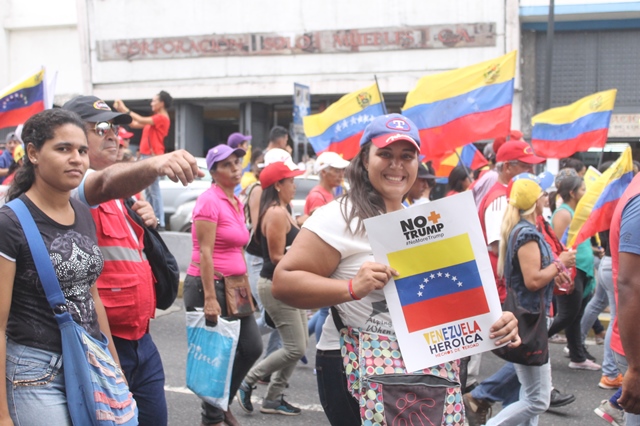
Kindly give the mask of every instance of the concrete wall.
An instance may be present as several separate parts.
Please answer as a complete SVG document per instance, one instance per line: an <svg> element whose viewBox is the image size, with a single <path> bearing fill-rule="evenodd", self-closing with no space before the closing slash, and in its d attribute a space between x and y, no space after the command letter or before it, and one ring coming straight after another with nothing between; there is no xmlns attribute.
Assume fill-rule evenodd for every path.
<svg viewBox="0 0 640 426"><path fill-rule="evenodd" d="M291 96L293 82L309 83L313 94L337 94L349 92L371 83L375 73L378 77L382 90L388 93L407 93L424 74L456 68L492 58L506 53L504 1L492 0L477 2L454 0L443 2L390 2L383 0L365 0L320 2L307 0L284 0L276 3L257 0L223 3L207 0L183 0L179 8L170 0L107 1L88 0L89 46L92 79L95 92L105 98L145 99L160 86L179 98L219 98L269 96ZM273 32L294 33L318 31L465 23L495 22L497 35L496 46L447 49L386 51L382 52L257 56L240 56L120 61L101 61L97 59L96 45L99 40L108 40L193 35ZM114 10L127 10L126 14L113 21L103 19Z"/></svg>
<svg viewBox="0 0 640 426"><path fill-rule="evenodd" d="M66 98L82 92L82 84L83 78L81 64L80 48L77 30L76 0L58 0L54 1L32 0L0 0L0 17L3 29L0 35L0 89L38 70L44 65L49 73L58 72L56 96Z"/></svg>

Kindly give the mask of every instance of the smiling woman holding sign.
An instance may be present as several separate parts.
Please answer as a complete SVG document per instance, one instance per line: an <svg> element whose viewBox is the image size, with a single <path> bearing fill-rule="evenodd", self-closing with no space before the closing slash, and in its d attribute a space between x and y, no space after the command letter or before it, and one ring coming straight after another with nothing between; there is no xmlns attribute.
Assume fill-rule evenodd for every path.
<svg viewBox="0 0 640 426"><path fill-rule="evenodd" d="M385 418L406 419L413 415L436 424L463 422L457 362L446 363L411 374L406 373L383 291L383 287L397 272L387 266L375 262L363 223L364 219L403 209L402 200L413 184L418 172L420 141L416 125L398 113L377 117L366 129L360 143L360 151L346 171L351 188L346 195L317 210L307 221L290 250L277 266L274 279L273 296L288 304L300 308L318 308L324 306L335 306L325 324L317 349L316 364L319 393L323 408L332 425L360 425L365 418L376 424L383 423ZM380 348L384 350L364 351L367 365L385 365L381 383L388 372L405 374L413 383L435 385L414 387L400 377L394 385L355 381L369 372L351 361L358 360L357 347L361 341L364 348ZM512 341L514 346L519 343L516 321L511 313L504 313L492 328L492 338L497 338L497 345ZM429 398L434 402L426 410L424 405L403 399L410 387L416 393L418 401ZM344 364L340 345L347 355ZM359 399L363 402L360 410Z"/></svg>

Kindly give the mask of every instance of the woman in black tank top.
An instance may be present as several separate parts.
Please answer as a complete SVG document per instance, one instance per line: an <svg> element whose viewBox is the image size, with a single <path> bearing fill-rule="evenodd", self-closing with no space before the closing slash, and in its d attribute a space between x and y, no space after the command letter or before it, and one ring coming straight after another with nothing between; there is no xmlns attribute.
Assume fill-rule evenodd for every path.
<svg viewBox="0 0 640 426"><path fill-rule="evenodd" d="M283 257L300 230L291 214L289 205L295 194L295 185L293 177L303 173L290 159L287 162L276 162L265 167L260 174L260 180L263 191L261 196L259 218L256 225L256 233L261 245L264 262L258 283L258 292L264 307L271 318L282 338L283 346L269 355L250 370L238 391L237 398L240 405L246 412L253 412L251 394L255 384L259 379L271 375L271 379L260 412L270 414L298 415L302 411L285 401L282 394L298 361L305 353L308 340L306 311L291 307L275 299L271 293L273 275L276 265Z"/></svg>

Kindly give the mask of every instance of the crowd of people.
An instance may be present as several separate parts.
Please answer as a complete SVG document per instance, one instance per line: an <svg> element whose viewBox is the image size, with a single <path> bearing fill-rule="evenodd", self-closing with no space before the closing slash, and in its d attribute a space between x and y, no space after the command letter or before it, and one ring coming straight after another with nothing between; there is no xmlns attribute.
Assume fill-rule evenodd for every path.
<svg viewBox="0 0 640 426"><path fill-rule="evenodd" d="M215 327L219 319L231 317L224 296L225 277L246 275L257 307L255 314L241 317L229 389L229 405L225 410L202 399L202 425L241 425L231 409L234 400L246 414L254 411L252 396L259 382L267 385L259 412L292 416L303 413L283 396L298 362L304 362L310 335L316 338L315 369L319 399L330 425L382 424L392 401L380 388L359 389L349 358L366 338L392 344L396 336L383 289L398 271L374 261L363 220L432 201L436 178L433 166L420 161L420 137L413 122L397 113L376 117L364 130L358 154L349 162L334 152L323 152L312 162L298 166L291 157L287 130L276 125L264 150L252 148L249 171L242 166L252 138L237 132L207 152L206 162L213 184L197 198L193 212L191 260L184 283L183 303L187 312L202 309L208 325ZM162 91L150 102L154 114L148 118L133 112L119 99L112 108L94 96L78 96L61 107L36 114L25 123L20 134L10 133L0 160L0 177L9 187L7 201L18 198L26 204L42 235L73 318L93 336L106 335L113 360L123 372L135 401L140 425L166 425L168 416L164 390L164 366L148 328L156 309L153 271L143 251L145 227L163 229L164 218L156 184L163 175L185 184L201 176L194 157L183 149L165 154L163 141L168 131L171 96ZM550 341L566 344L569 369L603 371L598 386L617 392L594 408L596 414L613 425L639 425L638 354L633 322L638 306L638 211L640 178L634 179L620 201L609 230L573 249L565 247L566 235L585 189L583 162L568 158L554 179L543 179L532 173L545 159L537 157L519 132L513 131L484 150L492 166L475 174L464 166L455 167L448 178L446 197L472 190L501 303L511 294L520 306L547 317L547 337L535 349L546 350ZM0 374L6 375L6 387L0 388L0 425L36 425L44 418L57 425L70 425L61 362L62 351L58 327L41 287L23 231L14 212L5 205L0 212L0 302L0 326L7 338L0 343ZM480 384L474 378L482 357L478 355L410 373L412 383L439 383L443 402L409 415L445 425L535 425L543 411L572 403L576 398L553 387L550 360L534 366L508 362ZM506 310L490 330L497 344L515 348L521 343L515 314ZM318 173L318 185L308 193L302 215L294 215L291 206L296 191L295 178L306 171ZM588 351L584 341L591 328L605 346L602 367ZM132 135L124 126L143 129L139 159L128 151ZM596 318L608 305L613 319L606 331ZM378 325L376 334L365 331L372 320ZM491 417L494 403L500 402L503 410ZM261 337L268 334L266 348Z"/></svg>

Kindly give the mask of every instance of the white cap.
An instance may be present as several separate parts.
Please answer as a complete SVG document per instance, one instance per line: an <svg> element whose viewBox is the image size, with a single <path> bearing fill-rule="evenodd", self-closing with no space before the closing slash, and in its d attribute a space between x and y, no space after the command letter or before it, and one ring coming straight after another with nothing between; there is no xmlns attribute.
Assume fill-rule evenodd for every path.
<svg viewBox="0 0 640 426"><path fill-rule="evenodd" d="M320 154L316 160L315 165L316 174L328 167L332 167L338 169L343 169L347 167L350 163L350 162L342 158L338 153L334 152L327 151Z"/></svg>
<svg viewBox="0 0 640 426"><path fill-rule="evenodd" d="M263 158L263 162L258 164L258 167L262 169L263 168L273 163L279 162L283 162L292 169L297 167L293 161L291 155L286 150L278 148L272 148L265 153Z"/></svg>

